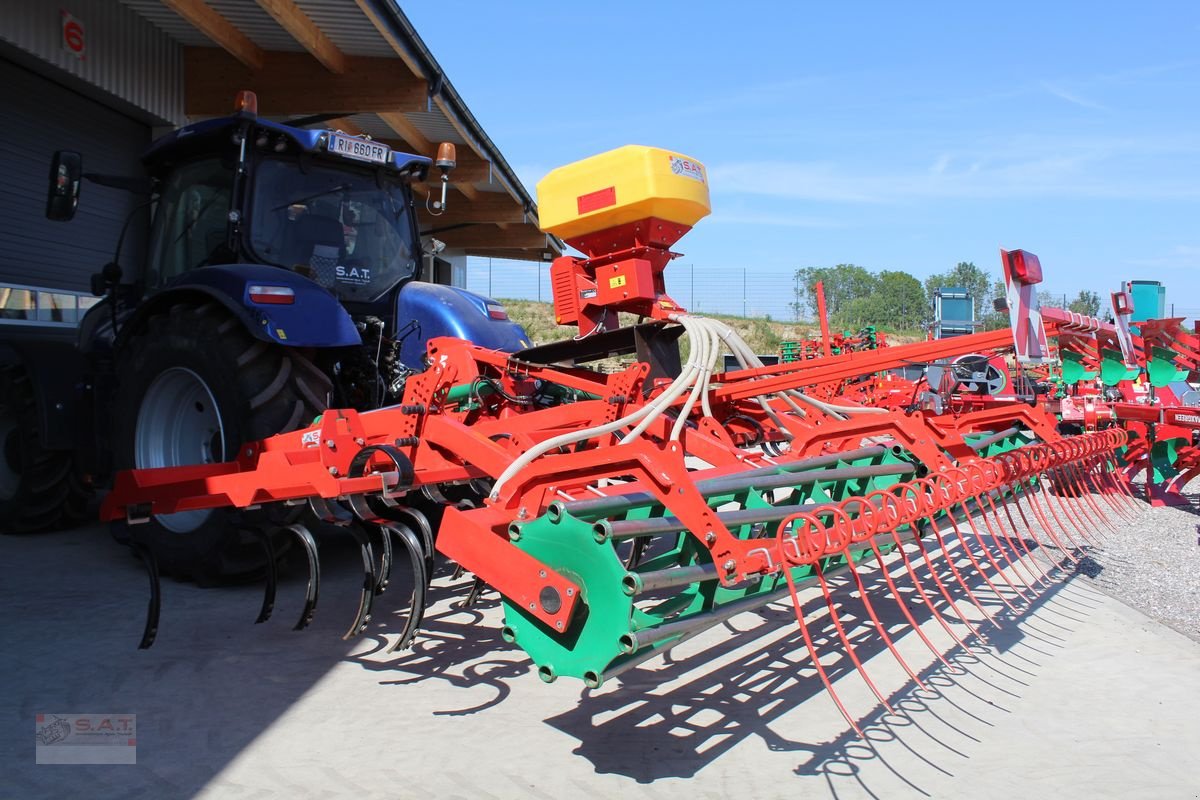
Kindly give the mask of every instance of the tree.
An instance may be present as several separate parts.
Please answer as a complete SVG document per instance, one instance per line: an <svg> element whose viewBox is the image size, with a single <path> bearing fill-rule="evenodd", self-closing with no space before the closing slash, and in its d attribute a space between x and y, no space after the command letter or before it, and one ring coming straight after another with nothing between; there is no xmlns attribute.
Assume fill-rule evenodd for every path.
<svg viewBox="0 0 1200 800"><path fill-rule="evenodd" d="M828 316L832 320L844 313L855 298L868 296L877 288L878 278L865 268L851 264L840 264L833 267L808 267L797 270L795 277L796 300L792 306L797 318L808 313L815 317L817 312L815 287L818 282L823 283Z"/></svg>
<svg viewBox="0 0 1200 800"><path fill-rule="evenodd" d="M838 326L855 330L871 324L891 331L915 331L920 329L928 319L929 308L925 298L925 292L919 280L906 272L884 270L879 273L875 290L869 294L854 298L837 319Z"/></svg>
<svg viewBox="0 0 1200 800"><path fill-rule="evenodd" d="M995 299L1006 299L1006 287L1003 280L998 279L994 283L991 294L993 303L987 307L982 317L978 321L983 323L983 329L989 331L1001 329L1009 326L1010 322L1007 310L999 311L995 310Z"/></svg>
<svg viewBox="0 0 1200 800"><path fill-rule="evenodd" d="M932 308L934 293L937 289L950 287L963 288L973 296L976 321L983 320L988 313L992 311L995 286L994 279L989 273L970 262L960 262L949 272L931 275L925 281L927 301ZM1003 288L998 295L1003 296Z"/></svg>
<svg viewBox="0 0 1200 800"><path fill-rule="evenodd" d="M1095 317L1099 315L1101 304L1099 295L1095 292L1088 290L1081 290L1075 299L1070 302L1067 307L1070 311L1088 316Z"/></svg>

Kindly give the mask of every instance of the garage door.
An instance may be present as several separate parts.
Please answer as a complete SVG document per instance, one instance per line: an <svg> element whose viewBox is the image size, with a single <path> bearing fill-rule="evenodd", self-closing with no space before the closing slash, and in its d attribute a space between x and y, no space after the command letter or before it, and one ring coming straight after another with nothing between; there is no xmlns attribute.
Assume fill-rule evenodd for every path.
<svg viewBox="0 0 1200 800"><path fill-rule="evenodd" d="M139 156L151 140L149 127L6 60L0 59L0 283L87 292L90 276L111 260L122 224L132 209L146 198L84 182L78 214L72 222L52 222L43 217L51 153L59 149L78 150L83 156L84 172L141 175ZM121 260L127 275L142 256L146 214L143 210L128 236Z"/></svg>

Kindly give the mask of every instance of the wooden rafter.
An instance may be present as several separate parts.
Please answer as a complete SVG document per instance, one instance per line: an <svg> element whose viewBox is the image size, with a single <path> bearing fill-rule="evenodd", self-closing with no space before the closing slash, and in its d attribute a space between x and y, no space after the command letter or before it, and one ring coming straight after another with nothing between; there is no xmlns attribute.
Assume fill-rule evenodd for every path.
<svg viewBox="0 0 1200 800"><path fill-rule="evenodd" d="M409 69L414 76L423 80L427 79L416 62L406 49L392 33L390 28L378 15L372 3L368 0L354 0L359 8L372 24L380 35L384 38Z"/></svg>
<svg viewBox="0 0 1200 800"><path fill-rule="evenodd" d="M257 93L260 115L292 115L325 112L331 110L353 113L423 109L426 103L427 89L425 83L415 80L395 58L345 57L346 69L340 74L329 72L306 53L274 52L266 54L261 70L252 71L219 49L186 47L184 51L185 85L185 114L199 116L227 114L238 89L250 89Z"/></svg>
<svg viewBox="0 0 1200 800"><path fill-rule="evenodd" d="M342 75L346 70L346 57L325 34L292 0L256 0L259 6L266 12L315 58L331 72Z"/></svg>
<svg viewBox="0 0 1200 800"><path fill-rule="evenodd" d="M208 38L251 70L261 70L265 59L265 53L236 27L202 0L160 0L167 6ZM227 107L231 100L226 102Z"/></svg>

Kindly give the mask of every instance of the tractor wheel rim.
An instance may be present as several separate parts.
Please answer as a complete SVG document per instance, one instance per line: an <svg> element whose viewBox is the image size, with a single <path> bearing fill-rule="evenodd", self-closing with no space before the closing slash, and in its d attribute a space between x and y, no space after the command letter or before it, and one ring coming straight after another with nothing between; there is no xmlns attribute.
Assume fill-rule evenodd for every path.
<svg viewBox="0 0 1200 800"><path fill-rule="evenodd" d="M223 462L225 433L219 408L211 390L202 378L190 369L174 366L158 375L147 389L137 416L134 440L135 466L140 469ZM163 527L175 533L188 533L203 525L212 512L204 510L155 516Z"/></svg>
<svg viewBox="0 0 1200 800"><path fill-rule="evenodd" d="M20 437L18 420L8 417L0 417L0 446L2 450L0 454L0 500L6 501L15 498L19 490L21 475L20 446L19 437Z"/></svg>

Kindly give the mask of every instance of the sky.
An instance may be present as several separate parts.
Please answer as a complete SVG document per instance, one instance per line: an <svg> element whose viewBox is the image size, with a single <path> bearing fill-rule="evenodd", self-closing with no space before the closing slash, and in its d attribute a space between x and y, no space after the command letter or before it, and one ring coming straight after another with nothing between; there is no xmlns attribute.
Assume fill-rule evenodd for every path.
<svg viewBox="0 0 1200 800"><path fill-rule="evenodd" d="M1029 250L1041 258L1048 293L1094 290L1106 298L1124 279L1160 280L1180 316L1200 316L1200 2L1087 3L653 2L474 2L422 0L401 4L458 91L530 191L551 168L626 144L646 144L683 152L707 165L713 212L676 245L685 267L668 267L668 291L687 300L687 271L734 297L744 276L779 305L790 299L789 275L798 267L855 263L874 270L902 269L922 278L968 260L999 275L999 248Z"/></svg>

